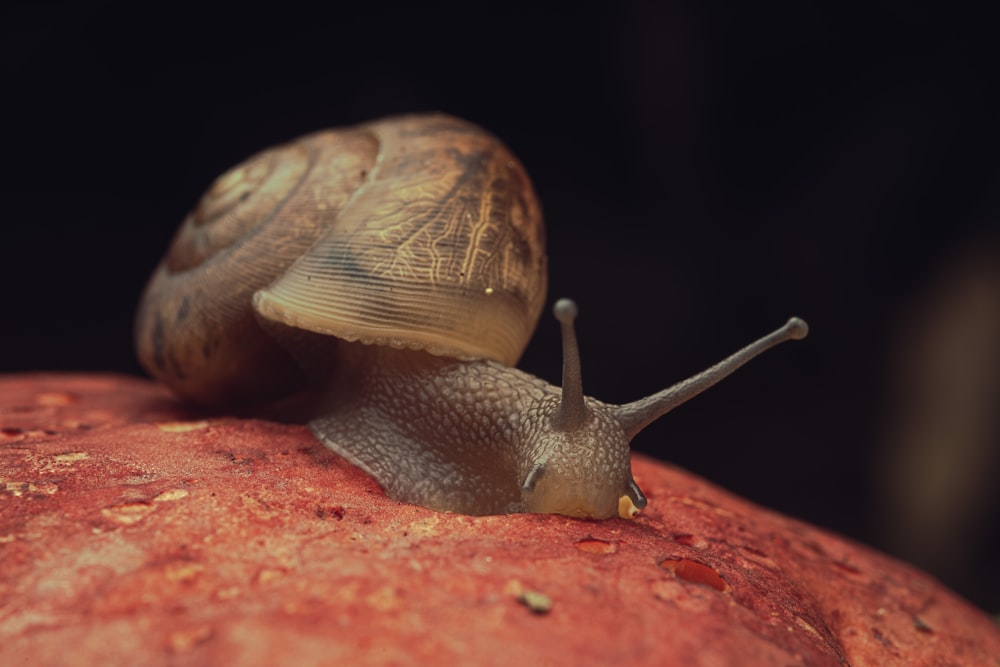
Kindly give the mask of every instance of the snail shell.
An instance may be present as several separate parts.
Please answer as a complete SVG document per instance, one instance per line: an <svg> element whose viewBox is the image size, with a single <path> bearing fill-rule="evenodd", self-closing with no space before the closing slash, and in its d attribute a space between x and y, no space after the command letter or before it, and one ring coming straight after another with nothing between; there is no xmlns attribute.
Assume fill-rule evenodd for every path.
<svg viewBox="0 0 1000 667"><path fill-rule="evenodd" d="M136 353L146 369L183 397L208 406L251 406L271 403L308 386L310 373L331 372L337 361L328 344L318 356L301 351L321 345L288 345L288 337L306 338L310 332L344 340L417 349L459 359L483 358L514 366L532 334L545 299L547 279L544 232L540 207L527 175L516 157L497 139L473 124L443 114L399 116L348 128L319 132L258 154L219 177L182 224L165 257L148 284L136 317Z"/></svg>

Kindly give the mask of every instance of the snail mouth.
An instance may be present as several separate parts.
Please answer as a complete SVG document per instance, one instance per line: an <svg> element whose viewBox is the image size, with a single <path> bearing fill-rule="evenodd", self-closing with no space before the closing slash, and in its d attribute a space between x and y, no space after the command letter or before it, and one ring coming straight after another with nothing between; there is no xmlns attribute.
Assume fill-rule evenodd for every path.
<svg viewBox="0 0 1000 667"><path fill-rule="evenodd" d="M592 480L564 476L550 466L540 465L530 471L521 486L521 507L523 512L557 514L577 518L601 520L614 517L633 518L646 506L646 499L631 477L622 486L596 483Z"/></svg>
<svg viewBox="0 0 1000 667"><path fill-rule="evenodd" d="M568 503L562 507L546 509L542 511L578 518L602 520L617 516L624 519L634 519L641 511L645 504L637 505L631 496L627 493L619 497L616 503L595 503L591 505L580 503Z"/></svg>
<svg viewBox="0 0 1000 667"><path fill-rule="evenodd" d="M589 493L585 490L571 484L545 483L553 480L543 479L528 493L524 497L523 502L526 512L557 514L576 518L593 519L606 519L620 514L620 502L613 495Z"/></svg>

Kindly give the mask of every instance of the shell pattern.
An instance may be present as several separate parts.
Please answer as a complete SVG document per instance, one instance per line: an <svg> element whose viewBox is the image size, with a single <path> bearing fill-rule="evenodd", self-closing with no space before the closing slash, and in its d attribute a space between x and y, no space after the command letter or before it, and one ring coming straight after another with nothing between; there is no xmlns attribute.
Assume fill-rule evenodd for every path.
<svg viewBox="0 0 1000 667"><path fill-rule="evenodd" d="M136 349L144 367L184 397L211 406L252 405L274 401L301 388L313 365L328 373L335 361L294 358L281 339L319 335L418 349L460 359L490 359L514 366L530 338L544 303L547 281L544 230L539 202L520 162L501 142L475 125L440 113L389 118L353 127L318 132L257 154L219 177L182 224L166 256L147 286L136 318Z"/></svg>

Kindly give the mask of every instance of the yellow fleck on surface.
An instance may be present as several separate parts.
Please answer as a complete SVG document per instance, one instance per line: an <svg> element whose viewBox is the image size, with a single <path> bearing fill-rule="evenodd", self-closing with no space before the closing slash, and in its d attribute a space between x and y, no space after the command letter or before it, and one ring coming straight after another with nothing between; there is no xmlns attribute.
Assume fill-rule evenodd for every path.
<svg viewBox="0 0 1000 667"><path fill-rule="evenodd" d="M45 392L36 395L35 399L38 404L43 406L56 407L69 405L75 403L77 399L74 395L64 392Z"/></svg>
<svg viewBox="0 0 1000 667"><path fill-rule="evenodd" d="M30 482L8 481L0 480L3 485L3 490L16 497L20 497L26 495L53 495L58 491L58 487L55 483L47 482Z"/></svg>
<svg viewBox="0 0 1000 667"><path fill-rule="evenodd" d="M386 612L395 610L402 606L402 601L396 589L391 586L383 586L365 598L365 602L373 608L381 612Z"/></svg>
<svg viewBox="0 0 1000 667"><path fill-rule="evenodd" d="M409 535L422 536L431 536L438 533L438 527L440 523L440 519L437 515L420 519L409 524L408 531Z"/></svg>
<svg viewBox="0 0 1000 667"><path fill-rule="evenodd" d="M160 430L164 432L170 432L174 433L194 431L203 429L209 426L209 421L200 420L202 421L184 422L168 422L160 423L157 425Z"/></svg>
<svg viewBox="0 0 1000 667"><path fill-rule="evenodd" d="M815 636L816 638L821 640L823 639L822 635L818 632L814 626L809 623L803 618L800 616L795 616L795 622L799 627Z"/></svg>
<svg viewBox="0 0 1000 667"><path fill-rule="evenodd" d="M183 489L170 489L159 494L153 498L153 502L168 502L182 499L188 496L189 492Z"/></svg>
<svg viewBox="0 0 1000 667"><path fill-rule="evenodd" d="M504 594L513 596L519 602L527 607L532 611L539 614L547 613L551 608L553 603L550 597L541 592L525 588L519 580L509 580L504 587Z"/></svg>
<svg viewBox="0 0 1000 667"><path fill-rule="evenodd" d="M258 583L265 584L281 578L285 575L285 570L274 568L266 568L261 570L257 577Z"/></svg>
<svg viewBox="0 0 1000 667"><path fill-rule="evenodd" d="M61 454L53 456L53 460L58 463L69 463L89 459L89 454L85 452L71 452L69 453Z"/></svg>
<svg viewBox="0 0 1000 667"><path fill-rule="evenodd" d="M238 586L233 586L221 589L217 591L215 597L220 600L226 600L233 599L240 596L242 592Z"/></svg>
<svg viewBox="0 0 1000 667"><path fill-rule="evenodd" d="M596 538L587 538L577 542L575 547L584 552L596 554L613 554L617 552L618 548L616 543Z"/></svg>
<svg viewBox="0 0 1000 667"><path fill-rule="evenodd" d="M173 563L167 566L165 574L168 580L186 582L194 579L205 569L203 565L196 563L186 562L180 563Z"/></svg>
<svg viewBox="0 0 1000 667"><path fill-rule="evenodd" d="M131 503L104 509L100 512L104 517L116 523L123 525L132 525L142 520L149 514L155 510L154 506L141 503Z"/></svg>
<svg viewBox="0 0 1000 667"><path fill-rule="evenodd" d="M525 605L533 612L541 614L550 611L553 603L550 597L540 592L534 591L526 591L518 597L518 601Z"/></svg>
<svg viewBox="0 0 1000 667"><path fill-rule="evenodd" d="M173 632L168 639L170 649L177 653L184 653L189 651L210 638L212 633L210 626L204 625Z"/></svg>

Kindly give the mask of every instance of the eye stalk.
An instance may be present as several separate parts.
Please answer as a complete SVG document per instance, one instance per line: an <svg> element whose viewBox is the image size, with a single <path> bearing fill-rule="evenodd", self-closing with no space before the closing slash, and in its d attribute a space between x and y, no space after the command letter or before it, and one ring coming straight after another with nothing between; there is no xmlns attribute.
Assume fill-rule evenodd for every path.
<svg viewBox="0 0 1000 667"><path fill-rule="evenodd" d="M581 366L579 351L574 324L578 311L576 303L569 298L561 298L554 304L554 315L560 323L563 350L562 391L559 409L553 419L553 427L558 431L571 431L580 427L586 420L588 410L584 401Z"/></svg>

